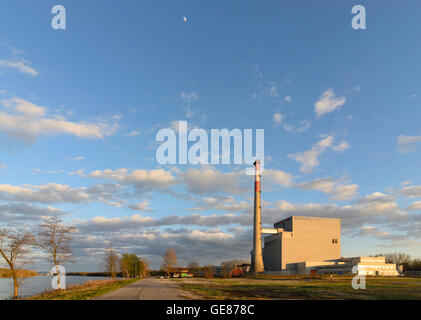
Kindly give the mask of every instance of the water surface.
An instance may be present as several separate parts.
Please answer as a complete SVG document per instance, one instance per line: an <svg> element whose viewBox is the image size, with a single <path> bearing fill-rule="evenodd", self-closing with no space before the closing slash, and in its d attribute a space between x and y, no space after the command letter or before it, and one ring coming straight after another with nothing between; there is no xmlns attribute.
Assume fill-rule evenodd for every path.
<svg viewBox="0 0 421 320"><path fill-rule="evenodd" d="M46 290L52 290L51 283L53 276L37 276L33 277L29 277L24 279L19 290L19 297L21 298L30 296L42 293ZM13 298L13 282L11 278L0 278L0 300L9 299ZM77 284L82 284L88 281L95 280L106 280L111 278L104 277L84 276L66 276L66 286Z"/></svg>

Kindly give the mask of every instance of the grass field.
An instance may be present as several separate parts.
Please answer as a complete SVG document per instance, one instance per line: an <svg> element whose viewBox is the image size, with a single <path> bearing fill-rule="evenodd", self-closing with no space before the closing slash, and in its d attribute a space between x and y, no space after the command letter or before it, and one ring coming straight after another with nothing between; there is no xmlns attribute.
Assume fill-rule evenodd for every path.
<svg viewBox="0 0 421 320"><path fill-rule="evenodd" d="M353 277L345 277L329 279L305 278L294 277L296 278L278 278L242 279L195 279L182 281L178 280L182 289L190 291L207 299L223 300L228 299L337 299L379 300L386 299L421 299L421 278L366 278L366 290L357 290L353 289L351 283Z"/></svg>
<svg viewBox="0 0 421 320"><path fill-rule="evenodd" d="M47 292L42 294L26 298L26 300L88 300L94 297L104 294L122 287L126 285L130 284L139 280L140 279L126 279L124 280L105 280L89 281L84 284L72 286L65 290L60 290Z"/></svg>

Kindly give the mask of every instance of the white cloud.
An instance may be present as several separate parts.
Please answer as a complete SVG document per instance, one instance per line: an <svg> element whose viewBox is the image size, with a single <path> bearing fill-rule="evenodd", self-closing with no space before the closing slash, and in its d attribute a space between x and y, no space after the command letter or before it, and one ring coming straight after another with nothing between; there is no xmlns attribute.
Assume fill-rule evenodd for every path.
<svg viewBox="0 0 421 320"><path fill-rule="evenodd" d="M352 228L361 226L368 223L375 224L389 224L396 227L401 222L406 222L417 217L412 216L400 209L393 197L389 198L381 193L375 193L364 198L357 200L355 205L347 205L341 206L334 204L326 204L312 203L297 205L291 203L283 200L278 201L273 208L265 208L265 215L261 217L264 219L264 223L273 224L275 220L285 218L292 215L303 216L340 218L345 229L352 230Z"/></svg>
<svg viewBox="0 0 421 320"><path fill-rule="evenodd" d="M399 194L410 198L419 197L421 197L421 186L417 186L413 185L414 186L409 186L402 188L399 192Z"/></svg>
<svg viewBox="0 0 421 320"><path fill-rule="evenodd" d="M42 172L42 170L38 168L34 168L32 171L32 174L41 174Z"/></svg>
<svg viewBox="0 0 421 320"><path fill-rule="evenodd" d="M69 175L78 175L82 177L85 177L84 172L86 170L82 169L79 169L73 172L70 172Z"/></svg>
<svg viewBox="0 0 421 320"><path fill-rule="evenodd" d="M183 186L188 190L190 194L212 194L219 193L242 194L248 191L246 183L250 177L244 175L244 171L222 172L210 167L205 167L189 169L183 172L174 168L173 172L160 169L149 170L141 169L131 169L123 168L115 169L95 170L85 174L83 169L78 170L69 174L74 175L78 175L82 177L114 181L127 186L131 186L140 191L156 191L169 192L173 193L170 188L174 186Z"/></svg>
<svg viewBox="0 0 421 320"><path fill-rule="evenodd" d="M199 206L191 209L193 211L215 211L215 210L228 212L232 213L233 212L243 212L247 211L251 209L251 203L246 201L238 201L232 196L214 196L212 197L207 197L201 198L199 202Z"/></svg>
<svg viewBox="0 0 421 320"><path fill-rule="evenodd" d="M290 103L292 100L293 99L289 96L286 96L285 99L286 102Z"/></svg>
<svg viewBox="0 0 421 320"><path fill-rule="evenodd" d="M139 136L141 133L140 132L136 130L134 130L130 131L130 132L125 135L127 136Z"/></svg>
<svg viewBox="0 0 421 320"><path fill-rule="evenodd" d="M14 201L38 203L81 203L94 201L98 201L111 204L120 186L114 184L100 185L95 185L88 188L84 187L73 188L69 186L55 183L49 183L44 185L26 185L18 186L6 184L0 186L0 199L10 201Z"/></svg>
<svg viewBox="0 0 421 320"><path fill-rule="evenodd" d="M329 198L333 201L338 201L349 200L355 197L359 186L355 184L344 184L334 180L331 176L326 178L321 178L317 179L307 182L302 183L298 183L297 186L298 187L305 190L317 190L332 196Z"/></svg>
<svg viewBox="0 0 421 320"><path fill-rule="evenodd" d="M7 165L3 163L0 163L0 169L4 169L7 168Z"/></svg>
<svg viewBox="0 0 421 320"><path fill-rule="evenodd" d="M301 164L300 171L306 173L311 173L319 164L319 159L318 161L319 156L323 154L328 148L332 148L335 152L342 152L350 147L348 143L344 141L337 145L333 145L334 141L335 140L333 136L326 136L320 141L313 145L311 149L302 153L288 154L288 157L292 159Z"/></svg>
<svg viewBox="0 0 421 320"><path fill-rule="evenodd" d="M262 89L261 94L261 95L265 96L274 97L279 97L279 95L276 83L272 82L269 82L269 84L267 88Z"/></svg>
<svg viewBox="0 0 421 320"><path fill-rule="evenodd" d="M136 204L129 205L129 208L136 211L144 212L149 211L153 211L153 210L149 208L149 203L148 201L144 201Z"/></svg>
<svg viewBox="0 0 421 320"><path fill-rule="evenodd" d="M0 61L0 67L8 68L12 68L15 69L21 73L33 76L35 76L39 75L38 71L28 65L28 62L24 60L19 61L1 60Z"/></svg>
<svg viewBox="0 0 421 320"><path fill-rule="evenodd" d="M110 180L133 187L142 191L160 191L172 194L187 200L197 202L191 195L207 195L207 198L201 198L199 205L189 210L198 211L204 211L208 209L215 209L229 211L233 211L242 210L249 205L245 203L240 203L236 201L230 196L221 197L220 195L241 195L251 192L250 188L251 178L240 171L223 172L208 166L198 168L192 168L185 171L173 170L173 172L160 169L154 170L133 170L124 168L113 170L110 169L93 171L88 174L84 174L84 170L81 169L69 174L92 178ZM289 173L281 170L269 169L265 169L262 174L265 184L275 186L281 186L287 188L291 188L296 187L303 190L317 190L330 195L332 200L336 201L341 200L348 200L354 197L359 185L343 183L330 177L318 179L308 182L296 183L293 176ZM188 192L178 194L170 187L183 186ZM218 202L220 206L211 206L212 201Z"/></svg>
<svg viewBox="0 0 421 320"><path fill-rule="evenodd" d="M89 196L86 192L86 188L71 188L70 186L51 183L50 184L39 186L26 185L22 186L4 185L0 185L0 197L6 200L47 203L68 202L84 202L89 200Z"/></svg>
<svg viewBox="0 0 421 320"><path fill-rule="evenodd" d="M421 136L411 136L399 135L397 139L397 143L399 148L398 152L403 153L411 152L415 151L415 144L420 143L421 143Z"/></svg>
<svg viewBox="0 0 421 320"><path fill-rule="evenodd" d="M415 202L410 205L405 209L409 210L421 210L421 201L416 201L418 202Z"/></svg>
<svg viewBox="0 0 421 320"><path fill-rule="evenodd" d="M335 95L333 89L329 89L324 92L320 98L320 100L316 102L314 111L319 119L322 115L330 113L336 110L341 108L345 103L346 102L346 98L345 97L341 97L335 98Z"/></svg>
<svg viewBox="0 0 421 320"><path fill-rule="evenodd" d="M262 174L262 179L264 179L265 183L272 184L280 185L286 187L291 187L293 184L293 177L288 173L284 171L271 169L265 169Z"/></svg>
<svg viewBox="0 0 421 320"><path fill-rule="evenodd" d="M90 220L81 221L77 226L79 230L90 231L98 230L105 231L118 231L124 229L136 229L146 227L153 227L179 225L187 226L187 225L207 227L223 226L233 224L247 225L248 226L252 224L252 219L251 215L219 214L206 215L194 214L182 216L173 215L160 218L145 217L138 214L136 214L129 217L118 217L112 218L100 217L96 217Z"/></svg>
<svg viewBox="0 0 421 320"><path fill-rule="evenodd" d="M22 55L26 54L25 53L24 51L13 46L7 42L6 41L2 41L4 42L1 42L1 44L8 48L15 56Z"/></svg>
<svg viewBox="0 0 421 320"><path fill-rule="evenodd" d="M20 113L28 116L37 117L44 116L46 112L46 108L41 106L38 106L30 102L17 97L13 97L15 98L1 100L2 104L6 107L12 109L18 113Z"/></svg>
<svg viewBox="0 0 421 320"><path fill-rule="evenodd" d="M375 192L370 194L369 194L361 198L356 202L361 203L366 203L370 204L371 203L386 203L386 204L395 202L395 198L393 196L384 194L380 192Z"/></svg>
<svg viewBox="0 0 421 320"><path fill-rule="evenodd" d="M64 171L64 169L45 170L39 169L40 168L35 168L32 170L32 174L36 175L43 174L54 174L63 173Z"/></svg>
<svg viewBox="0 0 421 320"><path fill-rule="evenodd" d="M368 226L362 226L359 230L355 235L356 236L369 237L373 237L377 239L386 240L404 240L408 237L404 234L393 234L389 232L385 231L383 231L379 228L376 226L370 225L366 225Z"/></svg>
<svg viewBox="0 0 421 320"><path fill-rule="evenodd" d="M275 127L279 126L282 122L283 118L283 115L279 113L275 113L273 116L274 125Z"/></svg>
<svg viewBox="0 0 421 320"><path fill-rule="evenodd" d="M343 152L348 149L350 148L350 146L348 142L344 141L342 142L338 145L337 146L333 146L332 149L337 152Z"/></svg>
<svg viewBox="0 0 421 320"><path fill-rule="evenodd" d="M265 97L274 98L278 98L279 96L279 89L281 86L280 84L274 81L270 81L264 85L260 85L261 89L258 93L253 93L252 96L255 99L261 99Z"/></svg>
<svg viewBox="0 0 421 320"><path fill-rule="evenodd" d="M201 112L197 111L192 108L192 104L196 101L200 99L198 94L195 92L186 93L188 92L182 92L180 95L181 99L185 102L186 102L186 107L184 108L185 116L187 119L192 120L199 118L200 121L206 121L207 117L207 116L203 111Z"/></svg>
<svg viewBox="0 0 421 320"><path fill-rule="evenodd" d="M185 172L180 172L179 175L180 183L184 184L191 193L201 194L216 193L222 193L241 194L247 192L247 189L244 184L244 179L247 179L242 172L222 172L207 166L206 168L196 169L190 169Z"/></svg>
<svg viewBox="0 0 421 320"><path fill-rule="evenodd" d="M139 190L144 191L160 191L169 192L171 187L178 186L182 186L188 191L188 195L195 194L202 195L206 195L211 199L211 195L222 194L233 194L238 195L250 192L249 184L251 183L250 177L245 175L243 171L238 171L222 172L210 166L206 166L198 168L192 168L185 171L173 170L173 172L160 169L151 170L122 168L113 170L111 169L91 171L89 174L84 174L84 169L69 173L72 175L78 175L91 178L109 180L134 187ZM285 187L293 187L293 178L289 173L279 170L269 169L265 169L262 174L265 180L268 184L279 185ZM217 198L222 202L222 198Z"/></svg>
<svg viewBox="0 0 421 320"><path fill-rule="evenodd" d="M19 203L0 203L0 221L8 224L12 224L21 227L26 221L30 222L37 221L41 221L44 217L49 216L62 216L66 214L65 212L59 209L50 206L44 207L39 207L31 204Z"/></svg>
<svg viewBox="0 0 421 320"><path fill-rule="evenodd" d="M16 97L8 100L1 100L2 104L12 111L9 113L0 111L0 131L12 137L23 141L27 143L34 143L40 135L56 135L65 134L87 139L101 139L116 132L118 128L118 117L113 117L109 120L100 119L95 122L90 123L86 122L72 122L67 120L63 117L59 116L52 117L46 116L46 108L38 106L28 101Z"/></svg>
<svg viewBox="0 0 421 320"><path fill-rule="evenodd" d="M77 157L68 158L68 160L73 161L80 161L85 159L85 157L81 156L75 156Z"/></svg>
<svg viewBox="0 0 421 320"><path fill-rule="evenodd" d="M180 96L182 100L188 103L190 103L199 100L199 95L195 92L191 92L189 93L185 92L181 92Z"/></svg>
<svg viewBox="0 0 421 320"><path fill-rule="evenodd" d="M286 123L284 123L283 127L285 131L297 133L301 133L305 131L309 128L310 128L311 124L308 120L302 120L298 126L296 127Z"/></svg>
<svg viewBox="0 0 421 320"><path fill-rule="evenodd" d="M132 170L124 168L113 170L109 169L103 170L96 170L89 173L88 177L92 178L101 179L111 180L132 185L139 189L146 190L159 189L163 189L175 184L176 180L172 173L168 171L162 169L148 170L140 169L136 170Z"/></svg>

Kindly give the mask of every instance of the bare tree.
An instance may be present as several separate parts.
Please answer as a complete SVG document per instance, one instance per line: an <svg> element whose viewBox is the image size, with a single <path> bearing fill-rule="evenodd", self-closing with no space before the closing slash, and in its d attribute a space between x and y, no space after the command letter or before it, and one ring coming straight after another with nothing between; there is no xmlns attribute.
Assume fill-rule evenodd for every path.
<svg viewBox="0 0 421 320"><path fill-rule="evenodd" d="M204 273L205 278L210 279L214 277L215 272L215 268L212 266L208 265L203 267Z"/></svg>
<svg viewBox="0 0 421 320"><path fill-rule="evenodd" d="M146 277L150 275L150 262L145 259L142 259L142 265L143 267L141 272L141 276L145 278Z"/></svg>
<svg viewBox="0 0 421 320"><path fill-rule="evenodd" d="M104 258L105 271L109 273L112 279L116 279L119 266L120 262L120 258L118 254L114 251L114 249L110 246L107 250L106 254Z"/></svg>
<svg viewBox="0 0 421 320"><path fill-rule="evenodd" d="M40 225L38 235L38 243L40 247L47 251L54 266L58 266L65 262L73 262L73 255L71 250L69 244L72 239L72 233L76 230L74 227L70 227L63 225L61 220L55 217L51 217L42 224ZM60 277L58 268L56 268L58 281L57 285L60 289Z"/></svg>
<svg viewBox="0 0 421 320"><path fill-rule="evenodd" d="M382 254L378 254L374 256L384 256L385 258L385 262L388 263L395 263L399 265L406 264L408 264L411 260L411 256L405 253L386 253Z"/></svg>
<svg viewBox="0 0 421 320"><path fill-rule="evenodd" d="M130 276L130 270L128 262L127 264L127 259L123 259L125 258L123 254L122 260L121 258L120 261L120 268L122 272L124 278L129 278Z"/></svg>
<svg viewBox="0 0 421 320"><path fill-rule="evenodd" d="M16 232L6 229L2 229L4 230L0 230L0 253L3 258L6 262L9 267L11 275L13 279L13 283L14 291L13 297L15 300L18 296L19 288L21 284L24 271L24 266L29 264L27 257L30 251L28 247L34 243L34 238L32 234L28 232Z"/></svg>
<svg viewBox="0 0 421 320"><path fill-rule="evenodd" d="M187 267L189 271L189 272L194 274L195 273L200 270L200 265L199 263L195 261L191 261L191 263L190 261Z"/></svg>
<svg viewBox="0 0 421 320"><path fill-rule="evenodd" d="M177 264L177 258L175 249L171 248L169 248L165 253L163 259L163 268L167 273L168 274L170 273L172 268L174 268Z"/></svg>
<svg viewBox="0 0 421 320"><path fill-rule="evenodd" d="M224 278L228 278L231 277L231 272L239 265L240 265L247 262L246 261L240 260L228 260L230 261L225 261L221 262L222 272L222 274Z"/></svg>
<svg viewBox="0 0 421 320"><path fill-rule="evenodd" d="M396 259L395 263L397 263L399 265L407 264L407 263L411 262L412 259L411 256L405 253L396 253Z"/></svg>
<svg viewBox="0 0 421 320"><path fill-rule="evenodd" d="M230 276L231 271L235 268L235 265L231 262L233 261L224 261L220 263L222 270L222 276L225 278L229 278Z"/></svg>

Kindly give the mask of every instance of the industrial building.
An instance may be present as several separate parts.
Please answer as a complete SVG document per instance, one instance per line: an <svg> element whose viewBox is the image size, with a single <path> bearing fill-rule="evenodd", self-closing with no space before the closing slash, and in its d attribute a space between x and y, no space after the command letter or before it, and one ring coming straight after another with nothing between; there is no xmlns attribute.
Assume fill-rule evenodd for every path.
<svg viewBox="0 0 421 320"><path fill-rule="evenodd" d="M351 274L368 275L395 276L399 275L395 264L385 264L385 257L365 257L341 258L341 230L340 219L336 218L328 218L293 216L273 224L275 229L262 229L263 234L267 230L272 234L264 238L263 260L265 271L270 274L306 275L313 274Z"/></svg>
<svg viewBox="0 0 421 320"><path fill-rule="evenodd" d="M382 257L364 257L342 258L332 262L317 263L314 265L310 265L310 263L306 262L297 265L298 273L303 274L309 274L313 273L324 274L350 274L352 273L360 275L373 276L397 276L399 275L396 264L389 264L385 263L385 257L381 256Z"/></svg>
<svg viewBox="0 0 421 320"><path fill-rule="evenodd" d="M396 264L385 264L385 257L363 257L345 258L341 257L341 222L339 218L329 218L298 216L292 216L274 224L274 228L261 228L261 180L260 161L256 159L255 166L253 245L251 253L251 269L253 276L261 273L290 275L323 274L347 274L391 276L399 275ZM263 239L264 247L262 251L262 234L271 234Z"/></svg>
<svg viewBox="0 0 421 320"><path fill-rule="evenodd" d="M339 259L341 256L341 230L340 219L334 218L323 218L294 216L283 220L274 224L274 228L277 229L277 233L264 238L264 246L263 257L265 270L282 270L294 268L296 263L307 261L319 261Z"/></svg>

